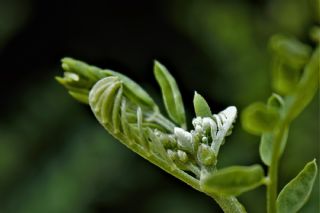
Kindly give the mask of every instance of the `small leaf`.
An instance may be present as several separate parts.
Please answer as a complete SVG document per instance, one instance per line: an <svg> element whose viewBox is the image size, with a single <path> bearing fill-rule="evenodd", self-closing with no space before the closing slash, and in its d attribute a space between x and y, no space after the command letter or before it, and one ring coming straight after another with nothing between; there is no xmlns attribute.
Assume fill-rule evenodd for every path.
<svg viewBox="0 0 320 213"><path fill-rule="evenodd" d="M274 139L274 133L265 133L263 134L262 135L261 140L259 148L259 153L262 160L266 165L270 166L271 162L272 152L272 148L273 144L272 143ZM280 151L280 155L279 158L281 156L284 150L286 143L288 135L288 128L286 128L283 135L281 143Z"/></svg>
<svg viewBox="0 0 320 213"><path fill-rule="evenodd" d="M316 26L315 26L311 29L310 34L310 36L313 41L320 43L320 27ZM318 1L319 12L318 16L319 14L319 20L320 18L320 2Z"/></svg>
<svg viewBox="0 0 320 213"><path fill-rule="evenodd" d="M89 93L87 92L82 93L71 91L67 92L75 99L81 102L81 103L88 104L88 97Z"/></svg>
<svg viewBox="0 0 320 213"><path fill-rule="evenodd" d="M301 112L310 102L318 90L319 86L320 76L319 72L320 60L319 61L320 55L320 47L318 46L313 53L310 61L306 65L304 69L303 74L299 82L296 92L292 95L286 97L285 102L285 110L289 110L287 112L288 122L292 121L292 120L298 116Z"/></svg>
<svg viewBox="0 0 320 213"><path fill-rule="evenodd" d="M272 144L274 137L273 133L266 133L262 134L260 143L259 150L260 157L264 164L270 166L271 162L272 154L272 150L273 144Z"/></svg>
<svg viewBox="0 0 320 213"><path fill-rule="evenodd" d="M175 80L165 67L161 64L159 62L155 61L154 68L154 73L155 77L161 88L163 98L165 106L166 109L170 118L174 121L180 125L185 128L186 124L185 111L181 95Z"/></svg>
<svg viewBox="0 0 320 213"><path fill-rule="evenodd" d="M243 110L241 119L243 127L245 130L253 134L259 135L266 132L271 132L278 123L279 119L280 119L280 115L277 109L273 107L268 107L263 103L257 102L250 105L246 108Z"/></svg>
<svg viewBox="0 0 320 213"><path fill-rule="evenodd" d="M195 112L197 117L211 117L212 115L210 108L206 101L201 95L196 92L195 92L193 101Z"/></svg>
<svg viewBox="0 0 320 213"><path fill-rule="evenodd" d="M301 75L301 69L295 69L285 64L283 60L281 59L276 58L273 62L272 71L272 78L273 78L272 82L272 86L277 92L281 94L286 95L290 94L295 89L299 82Z"/></svg>
<svg viewBox="0 0 320 213"><path fill-rule="evenodd" d="M130 100L138 104L141 104L146 105L153 108L157 108L157 107L154 101L144 89L142 88L135 82L128 77L120 73L110 70L103 70L106 75L115 76L116 76L122 81L124 86L124 90L125 96L130 98Z"/></svg>
<svg viewBox="0 0 320 213"><path fill-rule="evenodd" d="M89 94L89 104L97 119L104 125L111 122L114 108L115 99L118 93L122 86L122 84L119 80L118 77L107 77L98 81L91 90Z"/></svg>
<svg viewBox="0 0 320 213"><path fill-rule="evenodd" d="M122 86L121 86L116 95L113 108L112 115L112 121L115 134L116 132L117 134L120 130L120 122L121 124L120 117L121 105L122 95L123 91Z"/></svg>
<svg viewBox="0 0 320 213"><path fill-rule="evenodd" d="M302 171L283 188L279 195L277 199L277 213L291 213L296 212L305 204L309 197L316 177L317 171L317 164L314 160L306 164Z"/></svg>
<svg viewBox="0 0 320 213"><path fill-rule="evenodd" d="M279 95L275 93L273 93L269 98L267 104L268 107L273 107L279 109L283 107L284 103L284 102L283 98Z"/></svg>
<svg viewBox="0 0 320 213"><path fill-rule="evenodd" d="M271 38L270 42L270 46L273 51L276 55L276 57L281 59L284 63L292 68L299 70L300 69L306 64L309 59L311 55L312 50L310 46L304 44L294 38L288 36L282 35L275 35Z"/></svg>
<svg viewBox="0 0 320 213"><path fill-rule="evenodd" d="M228 196L233 195L237 196L244 192L251 190L257 187L263 183L264 177L264 173L262 167L259 165L254 165L252 166L233 166L216 171L206 176L200 180L201 188L204 192L211 193L215 193L224 195Z"/></svg>

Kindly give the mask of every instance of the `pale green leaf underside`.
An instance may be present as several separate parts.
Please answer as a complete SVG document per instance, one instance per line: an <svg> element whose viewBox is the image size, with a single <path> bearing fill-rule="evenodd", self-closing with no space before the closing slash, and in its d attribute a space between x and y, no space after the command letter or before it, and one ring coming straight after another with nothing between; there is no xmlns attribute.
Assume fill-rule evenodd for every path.
<svg viewBox="0 0 320 213"><path fill-rule="evenodd" d="M317 164L314 160L306 164L302 171L283 188L279 195L277 199L277 209L278 213L293 213L298 211L306 202L310 196L317 172Z"/></svg>
<svg viewBox="0 0 320 213"><path fill-rule="evenodd" d="M272 152L274 137L274 133L265 133L261 135L261 140L259 148L259 152L261 159L266 165L270 166L271 164ZM284 133L281 141L280 154L279 152L280 156L281 156L283 152L287 141L288 133L288 128L287 128Z"/></svg>
<svg viewBox="0 0 320 213"><path fill-rule="evenodd" d="M227 196L231 195L235 195L235 196L239 195L244 192L251 190L257 187L263 183L264 175L263 168L259 165L255 165L251 166L233 166L216 171L215 172L204 177L201 181L201 187L205 192L212 193L222 194Z"/></svg>

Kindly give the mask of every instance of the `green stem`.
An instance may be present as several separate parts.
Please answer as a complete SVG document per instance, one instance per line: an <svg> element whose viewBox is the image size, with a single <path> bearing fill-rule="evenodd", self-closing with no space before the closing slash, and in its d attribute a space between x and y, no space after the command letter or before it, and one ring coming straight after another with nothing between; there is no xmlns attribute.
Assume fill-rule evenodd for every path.
<svg viewBox="0 0 320 213"><path fill-rule="evenodd" d="M246 213L246 211L242 204L238 201L236 197L233 196L227 197L216 195L211 194L210 196L216 201L225 213Z"/></svg>
<svg viewBox="0 0 320 213"><path fill-rule="evenodd" d="M277 186L278 178L278 170L279 160L281 156L281 149L282 143L287 143L283 139L286 130L294 118L299 115L304 108L309 104L318 89L319 69L319 61L320 53L319 47L317 47L312 56L311 59L305 68L304 73L297 87L296 91L294 91L293 95L288 96L285 101L284 109L280 123L278 125L277 132L275 132L275 138L273 142L272 141L273 146L271 162L268 172L268 177L269 181L267 185L267 213L276 213Z"/></svg>
<svg viewBox="0 0 320 213"><path fill-rule="evenodd" d="M276 213L276 205L277 193L278 173L278 168L280 156L281 143L282 143L286 142L282 140L286 130L287 126L283 121L279 126L279 130L276 134L275 140L272 143L274 144L273 149L271 162L268 173L269 181L267 185L267 212L270 213Z"/></svg>

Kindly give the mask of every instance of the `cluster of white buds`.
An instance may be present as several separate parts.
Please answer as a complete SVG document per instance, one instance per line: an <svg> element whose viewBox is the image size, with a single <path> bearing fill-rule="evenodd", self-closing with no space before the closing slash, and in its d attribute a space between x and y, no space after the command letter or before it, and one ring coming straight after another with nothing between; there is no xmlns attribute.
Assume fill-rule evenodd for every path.
<svg viewBox="0 0 320 213"><path fill-rule="evenodd" d="M230 134L235 120L237 111L235 107L229 107L218 114L212 115L212 117L195 117L192 122L194 129L189 132L183 128L177 127L174 128L173 134L166 134L157 130L155 130L156 135L161 142L166 151L168 157L181 169L193 172L195 176L199 176L201 172L211 171L215 168L217 161L217 157L220 146L224 143L224 138Z"/></svg>

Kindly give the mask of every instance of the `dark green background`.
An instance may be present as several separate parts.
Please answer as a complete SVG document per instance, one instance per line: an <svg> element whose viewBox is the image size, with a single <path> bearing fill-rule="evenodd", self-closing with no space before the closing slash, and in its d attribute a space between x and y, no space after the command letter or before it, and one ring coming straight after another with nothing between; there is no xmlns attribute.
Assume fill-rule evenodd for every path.
<svg viewBox="0 0 320 213"><path fill-rule="evenodd" d="M153 59L157 59L168 67L177 80L182 93L190 122L193 115L192 100L194 89L204 96L215 113L230 105L236 105L240 111L253 101L264 101L271 94L270 57L267 44L271 35L278 32L296 36L303 41L311 44L308 38L309 28L315 24L311 1L293 0L228 0L224 1L192 0L126 1L28 0L0 0L0 74L1 78L0 125L0 213L94 213L99 212L198 213L221 212L214 201L175 179L136 155L109 136L98 123L88 108L69 97L64 89L54 81L54 75L61 75L60 58L70 56L104 68L108 68L127 74L149 91L160 104L160 92L152 73ZM282 159L280 170L280 188L296 175L305 163L319 156L319 94L292 125L287 149ZM237 164L248 165L261 162L258 155L258 138L245 133L238 121L232 134L220 152L219 167ZM249 212L263 212L265 208L265 188L261 187L239 197ZM319 177L310 200L301 212L319 212Z"/></svg>

